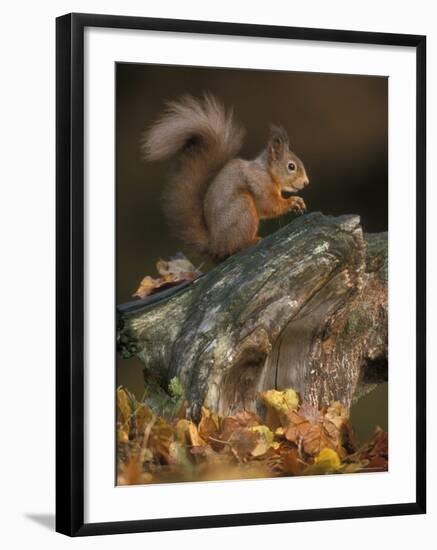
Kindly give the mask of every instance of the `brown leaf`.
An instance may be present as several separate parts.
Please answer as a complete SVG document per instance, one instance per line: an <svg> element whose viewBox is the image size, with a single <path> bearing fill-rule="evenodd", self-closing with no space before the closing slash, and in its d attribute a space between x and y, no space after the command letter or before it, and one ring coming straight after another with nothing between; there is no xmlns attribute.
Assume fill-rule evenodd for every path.
<svg viewBox="0 0 437 550"><path fill-rule="evenodd" d="M378 426L375 431L374 437L370 445L371 447L369 451L369 456L380 456L388 458L388 436L387 432L385 432Z"/></svg>
<svg viewBox="0 0 437 550"><path fill-rule="evenodd" d="M295 416L293 421L286 430L285 435L288 440L298 444L296 445L302 444L304 450L308 455L313 456L317 455L324 447L329 447L333 444L329 436L324 429L322 423L317 423L313 424L306 420L300 418L297 420Z"/></svg>
<svg viewBox="0 0 437 550"><path fill-rule="evenodd" d="M167 423L163 418L158 418L152 428L148 441L148 447L159 460L167 464L170 463L169 449L174 439L174 434L172 426Z"/></svg>
<svg viewBox="0 0 437 550"><path fill-rule="evenodd" d="M226 417L221 420L221 424L219 436L219 439L225 442L229 440L232 434L241 427L238 421L233 417Z"/></svg>
<svg viewBox="0 0 437 550"><path fill-rule="evenodd" d="M182 253L179 253L168 261L160 259L157 261L156 265L158 273L167 281L184 280L191 280L202 274Z"/></svg>
<svg viewBox="0 0 437 550"><path fill-rule="evenodd" d="M219 424L218 416L210 412L206 407L202 407L201 412L201 419L198 426L199 434L203 440L208 441L211 436L216 439L218 438Z"/></svg>
<svg viewBox="0 0 437 550"><path fill-rule="evenodd" d="M259 439L259 434L255 432L248 428L238 428L230 435L229 442L233 451L239 459L244 459L251 455L257 446Z"/></svg>
<svg viewBox="0 0 437 550"><path fill-rule="evenodd" d="M242 411L237 413L233 416L228 417L224 417L221 422L219 437L222 441L228 441L231 435L236 431L241 428L247 428L259 425L262 423L260 418L254 413L249 411Z"/></svg>
<svg viewBox="0 0 437 550"><path fill-rule="evenodd" d="M141 281L139 286L133 295L135 297L143 298L146 296L151 294L159 285L159 281L149 276L145 276Z"/></svg>
<svg viewBox="0 0 437 550"><path fill-rule="evenodd" d="M365 469L370 470L383 471L387 471L388 467L388 463L387 459L381 456L377 456L372 458L371 458L365 468Z"/></svg>
<svg viewBox="0 0 437 550"><path fill-rule="evenodd" d="M234 416L240 426L245 427L250 427L258 425L262 423L260 417L255 413L251 411L243 410L244 411L237 412Z"/></svg>
<svg viewBox="0 0 437 550"><path fill-rule="evenodd" d="M160 277L154 278L150 276L145 276L140 283L138 288L132 296L142 298L170 287L178 285L186 281L192 280L198 277L202 274L183 254L180 253L168 261L158 259L156 266Z"/></svg>
<svg viewBox="0 0 437 550"><path fill-rule="evenodd" d="M368 461L365 470L369 470L388 471L388 434L379 427L376 427L374 435L370 441L353 456L358 460Z"/></svg>
<svg viewBox="0 0 437 550"><path fill-rule="evenodd" d="M323 411L319 410L313 405L308 402L304 401L299 408L299 414L304 417L311 422L321 421L323 417Z"/></svg>
<svg viewBox="0 0 437 550"><path fill-rule="evenodd" d="M341 457L345 456L348 448L353 446L352 435L352 430L344 408L340 404L336 404L328 409L324 415L322 412L315 412L313 408L303 407L298 411L290 411L288 415L288 422L285 428L285 435L286 439L302 447L306 454L312 456L318 455L325 447L333 450ZM302 410L306 411L309 417L302 416Z"/></svg>
<svg viewBox="0 0 437 550"><path fill-rule="evenodd" d="M305 463L299 458L298 451L296 447L285 447L280 449L281 465L282 469L282 473L295 476L301 475L305 467Z"/></svg>

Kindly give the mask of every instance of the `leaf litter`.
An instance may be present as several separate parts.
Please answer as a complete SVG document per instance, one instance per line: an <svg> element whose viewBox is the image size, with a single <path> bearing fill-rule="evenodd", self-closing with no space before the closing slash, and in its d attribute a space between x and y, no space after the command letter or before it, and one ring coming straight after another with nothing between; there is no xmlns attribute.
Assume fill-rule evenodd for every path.
<svg viewBox="0 0 437 550"><path fill-rule="evenodd" d="M259 399L266 409L266 415L264 421L254 412L243 410L231 416L220 416L203 406L198 423L183 417L187 409L186 404L170 418L158 415L144 402L138 401L125 387L118 387L117 392L117 448L118 468L117 481L119 485L275 477L288 476L342 474L360 472L380 472L388 470L388 434L378 427L370 441L360 448L356 444L351 423L343 406L337 402L319 410L300 400L298 395L293 389L265 391L259 394Z"/></svg>

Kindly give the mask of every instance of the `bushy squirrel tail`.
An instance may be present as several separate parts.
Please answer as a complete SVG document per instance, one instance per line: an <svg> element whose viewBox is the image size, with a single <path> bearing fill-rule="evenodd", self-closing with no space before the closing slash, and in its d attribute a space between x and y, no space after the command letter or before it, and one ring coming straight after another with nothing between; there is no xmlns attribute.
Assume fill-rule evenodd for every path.
<svg viewBox="0 0 437 550"><path fill-rule="evenodd" d="M212 96L206 94L200 100L187 96L178 101L169 103L165 112L144 134L143 149L146 160L159 160L178 155L180 159L180 164L167 187L165 198L165 212L176 235L187 244L203 254L208 254L208 234L204 218L204 199L210 182L222 167L230 160L235 157L241 147L244 133L242 129L235 123L232 111L226 112L225 107Z"/></svg>

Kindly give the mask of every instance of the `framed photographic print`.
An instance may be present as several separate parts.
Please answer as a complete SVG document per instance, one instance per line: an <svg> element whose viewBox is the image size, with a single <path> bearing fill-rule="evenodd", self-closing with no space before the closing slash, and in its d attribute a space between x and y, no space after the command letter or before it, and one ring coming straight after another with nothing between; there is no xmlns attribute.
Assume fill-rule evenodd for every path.
<svg viewBox="0 0 437 550"><path fill-rule="evenodd" d="M69 13L57 21L57 531L75 536L425 513L425 37L421 36Z"/></svg>

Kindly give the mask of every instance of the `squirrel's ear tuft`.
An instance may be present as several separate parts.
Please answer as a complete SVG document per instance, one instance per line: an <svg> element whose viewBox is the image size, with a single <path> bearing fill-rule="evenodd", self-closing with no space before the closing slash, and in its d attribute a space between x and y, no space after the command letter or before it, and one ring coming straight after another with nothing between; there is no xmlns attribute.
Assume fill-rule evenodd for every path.
<svg viewBox="0 0 437 550"><path fill-rule="evenodd" d="M284 128L278 126L272 125L270 128L270 132L268 145L269 157L273 160L279 160L283 155L285 150L289 145L289 140L288 135Z"/></svg>

